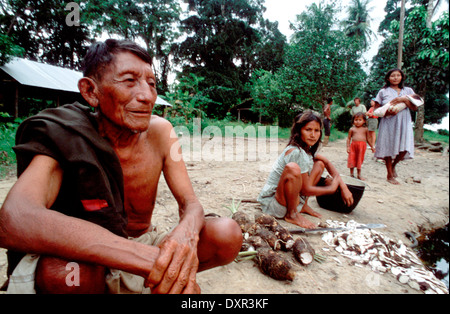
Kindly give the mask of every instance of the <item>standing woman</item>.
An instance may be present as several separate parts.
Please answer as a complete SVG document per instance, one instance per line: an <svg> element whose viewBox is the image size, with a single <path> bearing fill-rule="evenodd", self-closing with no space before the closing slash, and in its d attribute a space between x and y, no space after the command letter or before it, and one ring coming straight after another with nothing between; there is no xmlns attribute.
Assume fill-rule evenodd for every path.
<svg viewBox="0 0 450 314"><path fill-rule="evenodd" d="M417 107L405 96L415 94L412 89L403 85L406 77L403 71L399 69L392 69L385 75L385 85L378 93L375 100L378 104L383 105L391 101L393 105L402 102L408 105L406 109L396 113L389 109L386 114L385 117L381 118L376 146L375 158L384 159L387 172L387 181L392 184L396 185L401 184L396 180L397 176L395 168L398 163L405 159L412 159L414 156L414 137L410 110L416 111Z"/></svg>

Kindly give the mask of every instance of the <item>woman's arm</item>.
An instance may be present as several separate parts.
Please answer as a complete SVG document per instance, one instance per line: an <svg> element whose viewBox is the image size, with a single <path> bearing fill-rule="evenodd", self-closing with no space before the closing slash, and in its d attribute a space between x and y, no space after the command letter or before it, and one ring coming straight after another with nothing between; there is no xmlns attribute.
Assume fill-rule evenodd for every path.
<svg viewBox="0 0 450 314"><path fill-rule="evenodd" d="M404 103L409 109L413 111L417 111L417 107L412 103L408 97L404 96L400 96L390 101L391 105L395 105L399 103ZM389 109L388 112L392 114L392 113Z"/></svg>

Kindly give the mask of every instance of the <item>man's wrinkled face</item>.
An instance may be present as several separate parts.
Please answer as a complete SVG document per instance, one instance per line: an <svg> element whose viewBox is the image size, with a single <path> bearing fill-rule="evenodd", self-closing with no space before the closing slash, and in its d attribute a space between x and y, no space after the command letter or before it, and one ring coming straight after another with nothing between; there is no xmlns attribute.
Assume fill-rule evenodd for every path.
<svg viewBox="0 0 450 314"><path fill-rule="evenodd" d="M115 55L114 61L106 70L98 84L99 89L98 98L98 103L99 109L103 117L122 129L128 129L134 132L143 132L148 129L151 115L157 96L156 85L156 80L150 65L132 53L126 52L122 52Z"/></svg>

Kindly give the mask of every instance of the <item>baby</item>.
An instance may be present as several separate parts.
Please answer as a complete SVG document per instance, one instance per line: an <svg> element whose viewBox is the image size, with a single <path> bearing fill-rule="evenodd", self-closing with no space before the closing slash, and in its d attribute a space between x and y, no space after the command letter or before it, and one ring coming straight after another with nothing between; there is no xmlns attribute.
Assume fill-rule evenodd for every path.
<svg viewBox="0 0 450 314"><path fill-rule="evenodd" d="M373 115L377 116L378 117L384 117L387 111L389 110L392 114L396 114L401 111L403 110L407 107L405 103L401 102L394 105L389 102L384 105L374 110ZM412 94L414 95L407 95L406 97L417 107L421 106L424 102L422 98L418 95L416 94Z"/></svg>

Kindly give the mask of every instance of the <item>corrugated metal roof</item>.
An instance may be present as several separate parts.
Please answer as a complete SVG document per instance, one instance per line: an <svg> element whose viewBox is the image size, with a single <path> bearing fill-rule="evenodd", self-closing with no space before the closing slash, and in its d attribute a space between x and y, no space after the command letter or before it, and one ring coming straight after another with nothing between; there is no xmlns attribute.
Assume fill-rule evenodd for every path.
<svg viewBox="0 0 450 314"><path fill-rule="evenodd" d="M9 75L23 85L72 92L79 93L78 84L79 79L83 77L82 72L63 68L42 63L20 58L13 58L10 62L0 67L3 70ZM167 106L172 106L171 104L162 99L158 95L156 102L156 104Z"/></svg>
<svg viewBox="0 0 450 314"><path fill-rule="evenodd" d="M13 58L10 62L0 67L4 71L16 80L23 85L72 92L79 92L77 85L79 79L83 76L81 72L41 63L20 58Z"/></svg>

